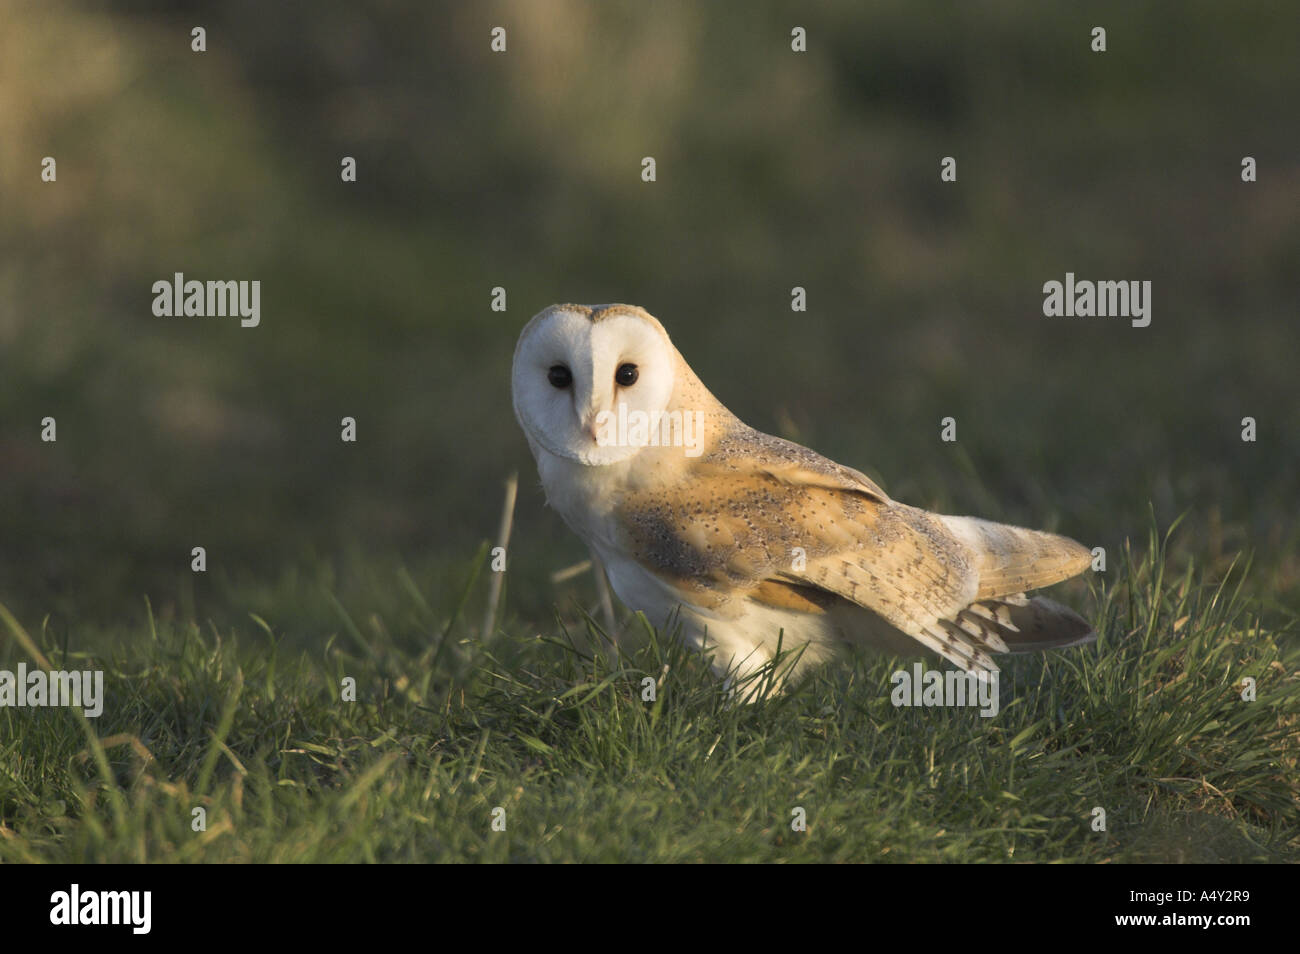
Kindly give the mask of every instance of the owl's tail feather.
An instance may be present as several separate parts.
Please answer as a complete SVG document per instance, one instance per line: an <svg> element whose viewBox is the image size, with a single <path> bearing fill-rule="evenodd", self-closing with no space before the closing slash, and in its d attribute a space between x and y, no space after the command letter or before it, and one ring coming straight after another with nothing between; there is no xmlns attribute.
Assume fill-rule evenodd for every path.
<svg viewBox="0 0 1300 954"><path fill-rule="evenodd" d="M1059 535L1001 524L970 517L942 516L943 524L972 552L980 577L976 600L951 621L986 650L997 653L1020 653L1073 646L1093 641L1097 636L1088 622L1068 607L1042 596L1027 598L1025 592L1073 577L1091 566L1092 552L1075 541Z"/></svg>
<svg viewBox="0 0 1300 954"><path fill-rule="evenodd" d="M1013 596L1070 578L1088 569L1092 560L1092 552L1077 541L1059 535L1002 524L971 517L941 516L942 523L974 556L980 579L976 600Z"/></svg>

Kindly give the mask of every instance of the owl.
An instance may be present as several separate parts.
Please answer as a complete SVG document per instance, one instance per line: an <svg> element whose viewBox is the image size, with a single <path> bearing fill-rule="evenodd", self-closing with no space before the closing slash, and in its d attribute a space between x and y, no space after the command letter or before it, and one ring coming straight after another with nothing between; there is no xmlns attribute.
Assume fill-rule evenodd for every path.
<svg viewBox="0 0 1300 954"><path fill-rule="evenodd" d="M783 679L797 675L855 645L905 655L931 652L982 678L998 670L993 655L1078 645L1096 639L1090 624L1070 609L1029 591L1073 577L1091 566L1091 551L1069 538L963 516L938 515L894 500L863 473L744 424L711 394L678 351L660 322L638 306L618 305L553 305L531 318L519 337L512 364L513 406L537 464L547 501L601 560L617 597L660 627L677 628L691 647L709 655L714 671L734 686L759 674L780 653Z"/></svg>

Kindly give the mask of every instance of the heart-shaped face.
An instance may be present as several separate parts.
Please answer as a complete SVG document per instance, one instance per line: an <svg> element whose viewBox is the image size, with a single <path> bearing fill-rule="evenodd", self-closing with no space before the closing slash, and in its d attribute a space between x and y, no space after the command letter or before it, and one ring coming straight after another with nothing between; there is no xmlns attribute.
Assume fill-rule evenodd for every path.
<svg viewBox="0 0 1300 954"><path fill-rule="evenodd" d="M556 305L535 316L522 332L515 353L512 372L513 403L519 421L534 448L589 466L603 466L631 459L647 444L640 422L658 422L670 401L674 388L675 352L662 327L638 308L602 305L590 309Z"/></svg>

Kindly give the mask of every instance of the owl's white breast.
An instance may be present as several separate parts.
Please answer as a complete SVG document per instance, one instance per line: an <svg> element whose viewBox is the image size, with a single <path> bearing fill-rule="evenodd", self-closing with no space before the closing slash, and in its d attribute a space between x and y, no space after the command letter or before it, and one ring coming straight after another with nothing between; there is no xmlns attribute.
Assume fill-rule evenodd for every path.
<svg viewBox="0 0 1300 954"><path fill-rule="evenodd" d="M668 586L647 570L627 550L619 537L619 519L616 510L631 478L632 460L599 467L585 466L575 461L555 455L536 445L534 450L548 502L604 563L611 585L621 601L631 609L643 611L656 626L663 625L669 615L678 605L678 598Z"/></svg>
<svg viewBox="0 0 1300 954"><path fill-rule="evenodd" d="M604 466L587 466L573 460L555 455L530 440L548 502L589 546L602 550L614 546L616 531L614 511L627 484L630 461L619 462Z"/></svg>

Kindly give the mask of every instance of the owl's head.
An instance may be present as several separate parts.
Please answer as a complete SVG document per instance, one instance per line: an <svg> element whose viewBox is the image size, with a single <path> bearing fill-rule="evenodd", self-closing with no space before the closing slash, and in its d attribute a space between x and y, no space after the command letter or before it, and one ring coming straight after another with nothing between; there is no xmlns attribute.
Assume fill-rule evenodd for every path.
<svg viewBox="0 0 1300 954"><path fill-rule="evenodd" d="M676 352L661 324L642 309L626 305L554 305L534 316L521 333L515 352L512 373L513 404L519 421L534 448L589 466L603 466L630 459L645 445L618 422L658 419L672 398L678 363Z"/></svg>

